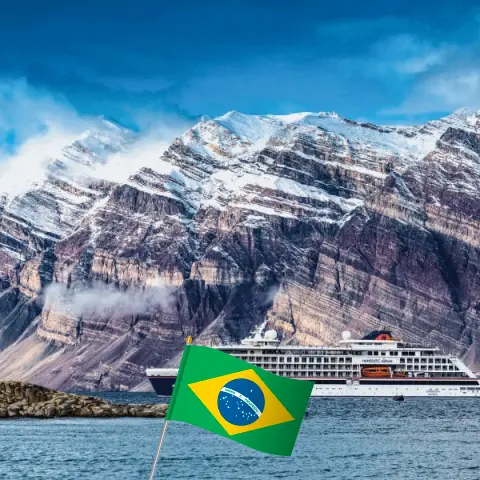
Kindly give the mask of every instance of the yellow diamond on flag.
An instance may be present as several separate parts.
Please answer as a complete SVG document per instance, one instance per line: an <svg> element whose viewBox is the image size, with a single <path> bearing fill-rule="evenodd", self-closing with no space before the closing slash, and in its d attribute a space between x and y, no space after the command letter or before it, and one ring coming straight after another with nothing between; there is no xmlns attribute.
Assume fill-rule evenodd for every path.
<svg viewBox="0 0 480 480"><path fill-rule="evenodd" d="M253 369L242 371L188 384L190 388L213 416L230 436L288 422L295 420Z"/></svg>

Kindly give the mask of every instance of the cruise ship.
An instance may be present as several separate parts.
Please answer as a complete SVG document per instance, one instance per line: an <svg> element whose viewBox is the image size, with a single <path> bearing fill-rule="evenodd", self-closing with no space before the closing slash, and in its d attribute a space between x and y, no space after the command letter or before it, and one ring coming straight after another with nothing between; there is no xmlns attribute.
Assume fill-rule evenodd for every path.
<svg viewBox="0 0 480 480"><path fill-rule="evenodd" d="M264 331L262 325L238 345L215 347L220 350L275 374L300 380L309 380L315 383L312 393L313 397L480 397L480 381L472 371L458 357L443 354L438 347L405 342L393 336L391 330L384 328L372 332L360 339L352 339L350 332L343 332L342 339L335 346L315 347L281 345L274 330ZM178 370L165 368L148 368L146 373L156 393L162 396L171 396Z"/></svg>

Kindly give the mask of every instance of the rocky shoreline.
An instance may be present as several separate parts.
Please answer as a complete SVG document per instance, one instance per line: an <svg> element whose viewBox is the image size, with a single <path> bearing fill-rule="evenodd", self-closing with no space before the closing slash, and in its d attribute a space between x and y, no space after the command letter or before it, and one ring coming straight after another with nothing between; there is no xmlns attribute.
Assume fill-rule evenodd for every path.
<svg viewBox="0 0 480 480"><path fill-rule="evenodd" d="M60 392L31 384L13 381L0 382L0 419L12 419L24 417L41 418L68 417L104 418L113 417L164 417L168 408L167 404L114 404L98 397Z"/></svg>

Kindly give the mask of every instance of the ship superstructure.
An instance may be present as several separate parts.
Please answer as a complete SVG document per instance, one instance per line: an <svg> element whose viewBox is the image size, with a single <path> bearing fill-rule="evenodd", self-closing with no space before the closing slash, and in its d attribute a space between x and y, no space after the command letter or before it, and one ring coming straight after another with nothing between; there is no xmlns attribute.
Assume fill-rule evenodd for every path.
<svg viewBox="0 0 480 480"><path fill-rule="evenodd" d="M372 332L360 339L353 339L349 332L343 332L342 339L335 346L313 347L281 345L274 330L263 331L263 327L260 327L238 345L215 347L223 351L280 376L314 381L315 385L311 396L408 396L465 397L480 396L480 383L471 370L457 357L443 353L437 347L405 342L393 336L391 330L383 329ZM147 369L147 374L156 392L161 395L170 395L172 390L176 375L176 369L153 369Z"/></svg>

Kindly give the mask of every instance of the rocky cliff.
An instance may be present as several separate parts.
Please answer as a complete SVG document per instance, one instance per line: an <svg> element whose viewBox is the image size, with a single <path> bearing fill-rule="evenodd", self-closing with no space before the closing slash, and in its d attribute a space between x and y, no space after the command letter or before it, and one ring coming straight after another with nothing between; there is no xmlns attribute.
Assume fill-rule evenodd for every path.
<svg viewBox="0 0 480 480"><path fill-rule="evenodd" d="M357 334L386 323L405 338L435 343L475 365L479 363L480 280L479 274L480 115L462 110L440 120L413 127L386 127L356 122L328 113L275 116L253 116L232 112L215 119L204 119L174 141L153 166L145 167L139 158L137 172L119 183L94 175L98 164L114 169L116 164L106 162L112 152L127 151L136 140L134 134L109 123L99 131L89 132L49 163L45 178L18 194L3 197L0 212L0 377L33 381L56 388L130 389L143 380L145 366L174 363L187 334L207 344L241 340L255 325L265 320L281 334L284 342L310 344L335 342L346 328Z"/></svg>

